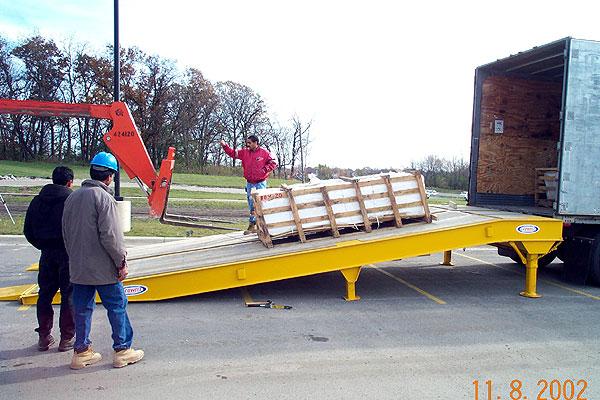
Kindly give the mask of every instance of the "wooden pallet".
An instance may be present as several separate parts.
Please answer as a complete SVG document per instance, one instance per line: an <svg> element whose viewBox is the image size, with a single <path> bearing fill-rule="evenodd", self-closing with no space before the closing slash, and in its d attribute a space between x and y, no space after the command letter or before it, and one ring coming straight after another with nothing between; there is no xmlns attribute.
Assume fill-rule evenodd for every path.
<svg viewBox="0 0 600 400"><path fill-rule="evenodd" d="M258 237L265 246L273 248L273 240L291 237L296 237L302 242L306 242L308 234L327 231L334 237L338 237L344 232L344 228L362 229L366 232L371 232L373 228L385 223L392 223L398 228L402 227L406 220L432 222L422 177L419 173L389 173L364 177L349 178L321 181L315 184L282 185L279 189L260 189L252 192L257 220Z"/></svg>
<svg viewBox="0 0 600 400"><path fill-rule="evenodd" d="M535 177L536 175L535 183L534 200L536 206L541 207L553 208L556 200L557 192L557 182L558 178L557 176L558 168L535 168ZM550 185L547 183L553 183Z"/></svg>

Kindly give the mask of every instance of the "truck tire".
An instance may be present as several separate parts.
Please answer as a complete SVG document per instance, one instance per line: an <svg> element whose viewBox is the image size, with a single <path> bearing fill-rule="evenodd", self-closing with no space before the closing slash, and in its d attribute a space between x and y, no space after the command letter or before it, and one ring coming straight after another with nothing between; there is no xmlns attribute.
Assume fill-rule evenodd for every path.
<svg viewBox="0 0 600 400"><path fill-rule="evenodd" d="M556 251L552 251L538 259L538 268L543 268L552 263L557 256L557 252ZM520 258L519 258L517 254L512 254L514 255L509 256L513 261L519 264L523 265Z"/></svg>
<svg viewBox="0 0 600 400"><path fill-rule="evenodd" d="M590 259L589 279L592 284L600 286L600 234L595 236Z"/></svg>

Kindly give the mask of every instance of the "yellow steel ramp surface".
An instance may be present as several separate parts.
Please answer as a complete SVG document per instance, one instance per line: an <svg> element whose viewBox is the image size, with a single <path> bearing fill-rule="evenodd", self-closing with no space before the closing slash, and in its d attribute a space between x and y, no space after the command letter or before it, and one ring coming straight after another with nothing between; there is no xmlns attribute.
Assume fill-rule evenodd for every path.
<svg viewBox="0 0 600 400"><path fill-rule="evenodd" d="M305 243L295 242L279 243L269 250L255 237L243 236L241 232L132 248L129 252L129 277L124 283L129 301L154 301L334 271L341 271L346 283L346 300L358 300L355 284L362 266L438 252L445 252L445 261L450 262L450 250L494 243L508 243L518 250L526 265L525 289L521 294L528 297L536 297L537 259L551 251L562 239L562 221L556 219L470 207L453 208L436 206L431 209L437 220L429 224L423 223L406 224L401 228L390 227L374 230L370 233L359 232L342 235L338 238L327 237L310 240ZM21 296L22 304L35 304L36 293Z"/></svg>

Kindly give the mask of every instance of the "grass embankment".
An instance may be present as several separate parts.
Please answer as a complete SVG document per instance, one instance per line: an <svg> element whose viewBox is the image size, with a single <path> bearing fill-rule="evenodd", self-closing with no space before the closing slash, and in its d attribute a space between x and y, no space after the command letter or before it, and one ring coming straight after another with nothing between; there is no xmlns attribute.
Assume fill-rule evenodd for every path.
<svg viewBox="0 0 600 400"><path fill-rule="evenodd" d="M190 173L174 173L172 181L174 184L178 184L211 187L236 188L241 188L245 187L245 181L243 177L239 176L228 176L206 175ZM53 169L59 164L46 162L23 162L0 160L0 175L12 175L16 177L31 177L50 178ZM89 166L85 165L70 163L62 163L74 170L75 179L87 179L89 176ZM272 187L277 187L284 183L290 184L299 182L295 180L287 180L276 178L270 178L268 184ZM125 172L121 171L122 182L130 182Z"/></svg>
<svg viewBox="0 0 600 400"><path fill-rule="evenodd" d="M221 193L188 191L182 190L171 190L168 203L172 206L185 207L196 207L206 209L227 209L236 210L247 208L246 198L244 194ZM10 208L10 204L26 205L30 202L33 196L39 193L41 187L12 187L0 186L0 192ZM148 207L145 195L140 189L134 188L121 188L121 195L127 200L131 201L133 207Z"/></svg>

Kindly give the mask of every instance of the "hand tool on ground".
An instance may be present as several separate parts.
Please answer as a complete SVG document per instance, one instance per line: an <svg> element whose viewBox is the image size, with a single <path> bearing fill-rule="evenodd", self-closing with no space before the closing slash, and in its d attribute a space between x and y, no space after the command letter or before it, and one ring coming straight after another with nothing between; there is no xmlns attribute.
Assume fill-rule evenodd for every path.
<svg viewBox="0 0 600 400"><path fill-rule="evenodd" d="M246 306L249 307L259 307L277 309L292 309L292 306L285 305L275 304L270 300L265 301L251 302L246 302Z"/></svg>

